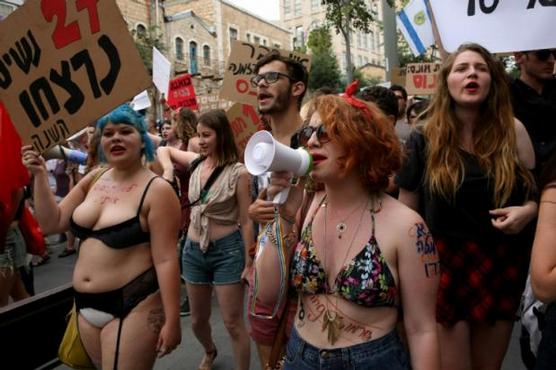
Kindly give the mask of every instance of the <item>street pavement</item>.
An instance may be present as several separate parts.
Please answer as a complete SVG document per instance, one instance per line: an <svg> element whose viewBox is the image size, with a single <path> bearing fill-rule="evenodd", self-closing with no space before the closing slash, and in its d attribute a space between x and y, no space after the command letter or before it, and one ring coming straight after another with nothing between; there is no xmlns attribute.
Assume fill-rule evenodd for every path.
<svg viewBox="0 0 556 370"><path fill-rule="evenodd" d="M194 337L191 328L189 317L181 317L182 331L182 343L176 350L156 362L154 370L196 370L203 356L203 349ZM63 258L58 258L58 254L63 250L65 244L55 243L49 247L51 254L50 260L41 266L35 267L34 272L35 289L37 293L42 292L70 281L76 254ZM213 297L211 323L213 330L213 337L218 350L218 356L212 369L216 370L224 370L233 369L233 360L231 346L226 329L221 318L216 299ZM516 324L512 337L509 349L501 370L526 370L520 358L519 347L519 331ZM251 369L260 369L255 347L252 342L251 351ZM68 367L60 365L55 370L72 370Z"/></svg>

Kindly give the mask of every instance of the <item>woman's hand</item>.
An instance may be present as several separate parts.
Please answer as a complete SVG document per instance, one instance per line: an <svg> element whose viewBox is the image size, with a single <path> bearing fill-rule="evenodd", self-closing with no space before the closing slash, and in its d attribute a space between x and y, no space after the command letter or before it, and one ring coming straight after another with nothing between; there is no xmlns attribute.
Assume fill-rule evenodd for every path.
<svg viewBox="0 0 556 370"><path fill-rule="evenodd" d="M489 212L493 217L491 221L493 226L506 234L516 234L522 231L525 226L537 215L537 204L534 202L528 202L522 206L513 206L491 210Z"/></svg>
<svg viewBox="0 0 556 370"><path fill-rule="evenodd" d="M22 162L33 176L37 175L41 173L46 173L46 169L45 162L44 158L34 151L32 145L26 145L21 148Z"/></svg>
<svg viewBox="0 0 556 370"><path fill-rule="evenodd" d="M274 217L274 205L271 201L267 200L267 190L265 187L259 194L257 198L254 202L249 205L248 212L249 218L254 221L261 224L265 224L273 221Z"/></svg>
<svg viewBox="0 0 556 370"><path fill-rule="evenodd" d="M158 340L156 350L159 358L164 356L172 352L181 342L181 328L179 318L177 322L170 322L167 320L161 329Z"/></svg>

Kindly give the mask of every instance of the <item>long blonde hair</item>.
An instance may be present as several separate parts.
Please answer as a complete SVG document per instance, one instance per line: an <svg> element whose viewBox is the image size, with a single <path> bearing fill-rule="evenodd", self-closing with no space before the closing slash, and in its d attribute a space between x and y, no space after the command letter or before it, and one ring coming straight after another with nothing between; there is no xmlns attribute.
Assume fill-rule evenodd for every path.
<svg viewBox="0 0 556 370"><path fill-rule="evenodd" d="M466 50L478 53L485 61L491 76L491 83L488 95L480 108L481 124L474 127L473 134L473 143L474 153L481 167L489 178L493 179L493 201L496 207L502 206L510 197L517 179L522 180L528 192L533 188L533 179L518 157L516 140L515 123L510 98L507 76L501 64L484 48L477 44L462 44L457 51L449 56L440 71L437 90L426 113L428 118L424 128L424 132L427 142L426 176L429 192L443 196L448 200L453 200L464 179L464 163L460 145L460 131L462 124L456 117L454 108L455 102L449 93L447 79L457 56Z"/></svg>

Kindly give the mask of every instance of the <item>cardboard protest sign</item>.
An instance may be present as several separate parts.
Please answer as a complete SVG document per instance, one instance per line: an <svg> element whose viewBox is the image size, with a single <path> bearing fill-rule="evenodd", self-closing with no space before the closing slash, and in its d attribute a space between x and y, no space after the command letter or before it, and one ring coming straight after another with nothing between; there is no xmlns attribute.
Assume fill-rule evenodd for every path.
<svg viewBox="0 0 556 370"><path fill-rule="evenodd" d="M167 102L171 109L175 111L181 108L188 108L192 110L197 110L198 106L193 83L192 82L190 74L185 74L170 81L169 88L168 97Z"/></svg>
<svg viewBox="0 0 556 370"><path fill-rule="evenodd" d="M207 93L201 95L197 95L198 109L200 113L213 109L220 109L227 110L234 104L228 100L222 99L219 98L219 92L213 89L210 93L206 92Z"/></svg>
<svg viewBox="0 0 556 370"><path fill-rule="evenodd" d="M257 105L256 93L256 89L251 86L250 80L254 74L255 65L257 61L270 51L276 50L282 55L289 57L300 62L310 71L311 56L306 54L251 44L246 42L236 40L231 45L231 50L226 67L223 85L220 94L220 98L255 106Z"/></svg>
<svg viewBox="0 0 556 370"><path fill-rule="evenodd" d="M394 67L391 70L391 76L390 81L392 85L399 85L405 87L406 73L406 68L402 68Z"/></svg>
<svg viewBox="0 0 556 370"><path fill-rule="evenodd" d="M119 10L114 0L85 1L81 0L38 0L28 1L0 24L0 98L4 103L24 143L31 144L40 152L48 149L149 86L151 82Z"/></svg>
<svg viewBox="0 0 556 370"><path fill-rule="evenodd" d="M435 93L438 79L438 72L440 69L441 65L437 63L415 63L411 64L408 64L406 68L406 76L405 87L409 95L431 95Z"/></svg>
<svg viewBox="0 0 556 370"><path fill-rule="evenodd" d="M236 145L242 161L243 161L243 154L249 138L256 132L263 129L262 121L260 119L254 107L250 105L238 103L236 103L225 113L230 123Z"/></svg>
<svg viewBox="0 0 556 370"><path fill-rule="evenodd" d="M487 48L490 52L497 53L541 49L556 47L556 37L554 37L554 21L556 17L556 2L551 0L506 1L494 0L429 0L432 9L442 43L445 49L450 52L455 51L462 43L471 42L476 42Z"/></svg>

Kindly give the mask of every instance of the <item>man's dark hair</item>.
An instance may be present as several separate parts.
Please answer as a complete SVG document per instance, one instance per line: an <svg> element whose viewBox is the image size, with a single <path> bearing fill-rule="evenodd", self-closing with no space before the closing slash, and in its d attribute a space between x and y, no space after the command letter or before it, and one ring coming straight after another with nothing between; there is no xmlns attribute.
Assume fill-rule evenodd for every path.
<svg viewBox="0 0 556 370"><path fill-rule="evenodd" d="M259 74L258 73L261 67L269 63L274 61L278 61L283 62L286 66L288 74L293 82L303 82L305 86L304 92L299 96L297 101L298 111L301 107L303 99L307 90L308 82L308 73L306 68L299 62L291 58L283 56L276 50L272 50L256 62L255 67L255 74Z"/></svg>
<svg viewBox="0 0 556 370"><path fill-rule="evenodd" d="M390 86L390 90L394 92L396 91L400 91L404 100L407 100L408 96L407 92L405 88L399 85L395 84L394 84Z"/></svg>
<svg viewBox="0 0 556 370"><path fill-rule="evenodd" d="M360 98L363 100L375 103L384 114L388 116L389 115L394 117L398 117L398 103L396 95L392 91L385 87L381 86L372 86L366 88L360 92Z"/></svg>
<svg viewBox="0 0 556 370"><path fill-rule="evenodd" d="M334 94L336 93L334 89L330 87L326 86L323 86L315 90L312 96L313 98L318 96Z"/></svg>

